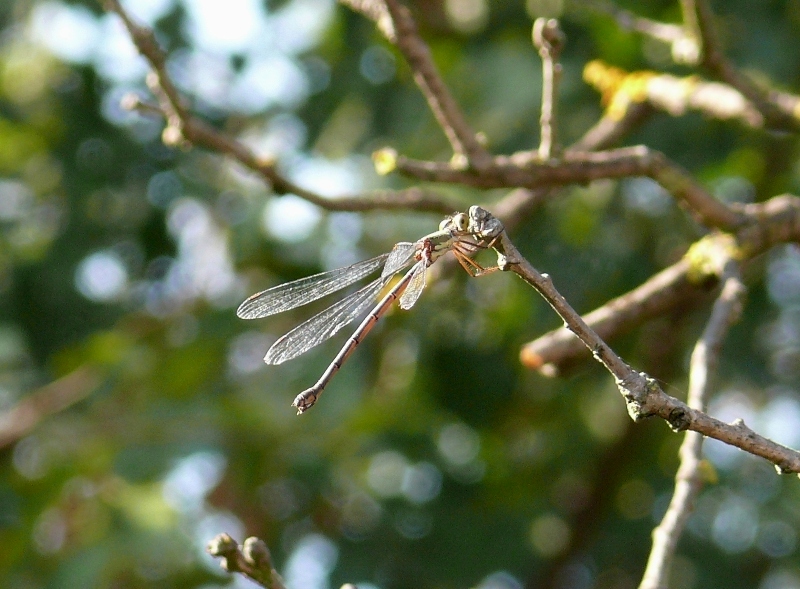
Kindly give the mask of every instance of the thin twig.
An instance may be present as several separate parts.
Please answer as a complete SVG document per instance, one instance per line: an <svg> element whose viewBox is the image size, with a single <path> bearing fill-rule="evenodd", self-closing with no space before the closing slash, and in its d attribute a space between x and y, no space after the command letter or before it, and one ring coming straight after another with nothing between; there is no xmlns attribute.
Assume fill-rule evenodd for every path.
<svg viewBox="0 0 800 589"><path fill-rule="evenodd" d="M620 68L608 65L601 60L593 60L584 67L584 80L601 92L606 108L605 115L613 119L622 118L625 112L636 105L646 103L673 116L682 116L688 111L698 111L710 117L722 120L738 120L752 128L763 128L765 122L763 116L741 92L726 84L705 81L697 76L679 77L652 71L640 71L628 72Z"/></svg>
<svg viewBox="0 0 800 589"><path fill-rule="evenodd" d="M266 589L286 589L283 580L273 566L270 552L265 542L255 537L247 538L241 547L227 534L221 533L210 541L207 547L207 552L213 556L221 558L221 567L230 572L238 572L246 576Z"/></svg>
<svg viewBox="0 0 800 589"><path fill-rule="evenodd" d="M635 289L608 302L584 316L584 320L606 341L626 332L650 318L660 316L708 290L720 277L716 273L696 272L697 262L686 257L655 275ZM750 260L777 244L800 240L800 199L791 195L782 195L744 208L744 212L752 221L735 233L735 241L742 263ZM521 360L524 365L551 377L559 372L559 366L585 354L585 346L567 329L562 327L547 333L524 345L520 353ZM727 239L724 234L710 239Z"/></svg>
<svg viewBox="0 0 800 589"><path fill-rule="evenodd" d="M498 253L498 265L500 269L514 272L539 292L566 324L592 353L593 357L614 376L616 384L626 403L629 415L635 422L654 415L665 419L674 431L693 430L773 462L781 473L800 473L800 453L761 436L748 427L740 420L727 424L689 406L677 399L666 394L654 379L645 373L633 370L594 332L556 289L550 277L537 271L519 252L511 241L501 223L489 213L479 207L472 207L470 211L471 229L478 238L491 240Z"/></svg>
<svg viewBox="0 0 800 589"><path fill-rule="evenodd" d="M619 8L613 2L602 0L588 0L580 4L595 10L609 14L616 20L619 26L627 30L633 31L667 43L673 43L685 36L684 28L680 25L669 23L663 23L639 16L627 10Z"/></svg>
<svg viewBox="0 0 800 589"><path fill-rule="evenodd" d="M158 100L158 106L145 103L133 94L127 95L123 100L125 108L151 114L158 113L166 119L167 126L162 134L163 141L169 145L190 144L232 157L242 165L261 176L277 194L294 194L321 208L330 211L358 211L384 209L409 209L447 214L460 207L457 202L418 188L396 191L386 190L374 191L368 194L329 198L304 188L292 182L279 173L274 161L258 157L242 143L228 137L193 115L183 105L180 95L166 71L166 59L150 30L135 23L116 0L103 0L106 9L119 15L138 49L151 65L154 71L148 78L148 85Z"/></svg>
<svg viewBox="0 0 800 589"><path fill-rule="evenodd" d="M646 35L670 44L674 62L692 65L700 65L715 77L743 95L759 112L769 128L789 130L795 132L800 131L800 97L784 92L761 88L744 75L725 57L713 24L713 15L707 0L680 0L683 25L661 23L640 17L602 0L593 0L585 3L586 6L612 15L620 26Z"/></svg>
<svg viewBox="0 0 800 589"><path fill-rule="evenodd" d="M61 412L85 398L100 384L100 376L95 370L87 366L83 366L29 394L8 410L0 414L0 448L4 448L14 443L29 433L43 420L49 416Z"/></svg>
<svg viewBox="0 0 800 589"><path fill-rule="evenodd" d="M542 98L540 122L540 143L538 153L540 160L545 161L558 153L557 128L557 118L558 90L562 67L558 60L565 42L565 37L556 19L538 18L534 23L532 33L533 42L538 51L542 61Z"/></svg>
<svg viewBox="0 0 800 589"><path fill-rule="evenodd" d="M657 317L704 289L702 284L694 283L688 279L689 260L683 259L656 274L636 288L608 302L584 316L584 321L604 339L608 340L626 332L650 318ZM585 355L586 349L570 330L563 327L547 333L524 345L520 352L520 359L523 365L552 377L559 372L558 365L567 363L573 359Z"/></svg>
<svg viewBox="0 0 800 589"><path fill-rule="evenodd" d="M653 544L639 589L662 589L668 586L667 581L678 543L702 484L702 473L701 468L703 435L693 431L687 431L679 451L680 465L676 474L675 489L668 508L661 522L653 531ZM740 315L745 289L741 279L738 261L729 259L725 266L720 294L713 306L709 320L693 351L690 363L690 377L687 405L704 412L711 387L711 378L718 366L720 349L730 326L737 321Z"/></svg>
<svg viewBox="0 0 800 589"><path fill-rule="evenodd" d="M394 38L389 38L403 54L411 69L416 83L420 89L436 119L449 141L454 152L454 163L460 167L471 168L480 171L490 162L490 156L479 142L466 121L460 108L442 79L434 62L429 48L419 35L416 25L410 11L396 0L385 0L385 5L393 23Z"/></svg>

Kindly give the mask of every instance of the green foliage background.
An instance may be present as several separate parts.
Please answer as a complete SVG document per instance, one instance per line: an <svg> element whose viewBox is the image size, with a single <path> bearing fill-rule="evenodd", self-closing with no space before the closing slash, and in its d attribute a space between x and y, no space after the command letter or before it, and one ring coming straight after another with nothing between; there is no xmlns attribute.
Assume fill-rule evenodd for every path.
<svg viewBox="0 0 800 589"><path fill-rule="evenodd" d="M586 360L558 379L546 379L519 366L519 345L560 324L548 307L520 282L502 274L471 281L454 267L445 268L411 312L395 311L374 331L308 414L297 418L289 405L295 394L313 383L341 344L342 336L285 365L270 368L259 361L273 340L312 313L305 308L251 324L235 318L235 305L253 291L379 253L434 230L440 218L424 213L323 214L280 196L227 159L198 150L171 150L160 144L161 121L124 113L116 105L125 89L148 96L142 76L121 83L113 67L95 57L110 48L100 43L79 60L55 56L31 23L47 9L67 7L98 25L112 22L93 2L11 1L0 6L0 407L6 411L39 388L78 369L98 376L90 395L0 451L0 584L4 587L215 587L230 583L202 548L219 531L264 538L293 589L336 586L344 582L390 587L636 587L650 548L650 534L671 494L680 438L656 421L632 425L608 375ZM368 155L384 145L420 159L448 159L448 147L401 60L364 18L327 2L263 2L271 19L306 6L325 26L302 50L285 50L279 27L239 52L200 55L187 26L187 3L165 1L154 23L192 107L220 129L270 150L297 181L334 192L410 185L399 177L377 178ZM474 128L485 132L495 153L536 146L541 66L529 39L533 16L560 13L566 34L560 125L565 144L577 139L601 114L600 98L580 80L584 63L599 58L619 67L691 74L671 64L667 48L624 31L584 6L533 1L460 3L486 8L474 22L455 21L439 1L413 7L438 65ZM566 188L514 234L515 242L580 311L589 311L678 259L701 232L668 198L646 183L625 181ZM762 461L717 447L711 451L712 472L680 548L674 587L800 587L797 544L799 485L795 478L780 478ZM783 247L748 266L748 309L725 346L715 409L791 444L800 429L800 329L797 251ZM678 118L659 113L625 142L662 150L726 200L759 200L800 188L797 137L750 130L693 114ZM757 80L796 92L800 86L800 2L736 2L714 3L728 56ZM613 344L626 360L671 385L670 393L682 396L688 359L711 299L647 324ZM285 56L307 80L307 95L249 107L232 99L214 104L198 89L215 84L223 97L260 48ZM434 186L467 206L493 203L505 193ZM676 2L627 3L644 15L669 22L680 18Z"/></svg>

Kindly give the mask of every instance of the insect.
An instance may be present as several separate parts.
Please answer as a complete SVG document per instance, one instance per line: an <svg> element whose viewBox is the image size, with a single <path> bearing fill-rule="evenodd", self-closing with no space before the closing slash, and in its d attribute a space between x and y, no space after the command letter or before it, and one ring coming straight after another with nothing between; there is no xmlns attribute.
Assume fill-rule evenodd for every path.
<svg viewBox="0 0 800 589"><path fill-rule="evenodd" d="M425 285L427 268L448 252L452 252L457 260L470 275L478 276L496 269L483 267L469 257L478 249L487 246L470 232L470 217L464 213L458 213L441 221L438 231L429 234L414 242L400 242L388 253L341 268L321 273L277 286L250 296L238 307L237 314L241 319L257 319L299 307L340 290L367 276L383 266L380 276L304 322L277 340L267 352L264 361L269 364L279 364L296 357L328 339L368 309L395 274L411 266L403 276L374 306L314 385L297 395L292 405L300 414L312 407L329 382L368 333L399 297L400 309L409 309L416 303Z"/></svg>

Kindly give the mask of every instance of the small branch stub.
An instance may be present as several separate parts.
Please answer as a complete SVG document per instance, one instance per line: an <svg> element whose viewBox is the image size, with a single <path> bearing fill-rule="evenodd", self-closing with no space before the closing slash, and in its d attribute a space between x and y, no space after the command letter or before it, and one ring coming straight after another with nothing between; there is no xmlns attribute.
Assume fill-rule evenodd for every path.
<svg viewBox="0 0 800 589"><path fill-rule="evenodd" d="M559 150L557 142L557 102L558 88L562 69L558 60L566 39L556 19L538 18L534 23L532 33L532 40L540 55L543 69L542 98L540 122L540 129L541 135L538 153L540 160L545 161L556 155Z"/></svg>

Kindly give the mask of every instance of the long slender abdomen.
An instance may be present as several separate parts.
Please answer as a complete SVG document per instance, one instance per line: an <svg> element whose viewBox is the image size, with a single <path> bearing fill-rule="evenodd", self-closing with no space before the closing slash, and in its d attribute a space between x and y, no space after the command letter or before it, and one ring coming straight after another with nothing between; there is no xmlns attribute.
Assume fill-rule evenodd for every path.
<svg viewBox="0 0 800 589"><path fill-rule="evenodd" d="M359 344L393 303L404 291L412 279L415 273L422 270L422 265L426 262L422 261L412 267L403 277L378 303L349 338L315 385L297 395L292 405L297 408L298 413L303 413L313 405L328 383Z"/></svg>

